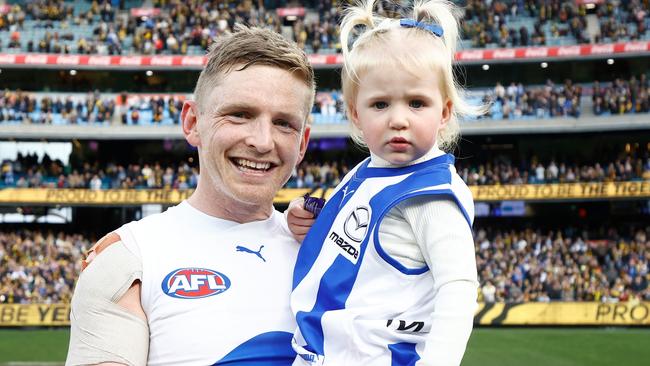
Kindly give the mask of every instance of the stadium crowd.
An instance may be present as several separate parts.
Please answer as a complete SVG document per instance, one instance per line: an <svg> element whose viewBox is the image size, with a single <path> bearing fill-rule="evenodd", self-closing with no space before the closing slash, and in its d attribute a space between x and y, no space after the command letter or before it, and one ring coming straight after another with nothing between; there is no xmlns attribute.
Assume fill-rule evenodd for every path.
<svg viewBox="0 0 650 366"><path fill-rule="evenodd" d="M505 158L496 158L491 161L483 163L466 163L464 159L459 159L456 164L458 173L468 185L534 184L555 183L604 182L650 180L650 157L647 153L643 156L635 157L628 155L621 158L592 163L578 163L551 159L546 163L539 161L537 157L532 157L525 162L516 164Z"/></svg>
<svg viewBox="0 0 650 366"><path fill-rule="evenodd" d="M635 113L646 113L650 111L650 86L646 74L641 74L638 80L634 75L628 80L616 79L609 85L603 85L596 81L592 88L593 113L596 115Z"/></svg>
<svg viewBox="0 0 650 366"><path fill-rule="evenodd" d="M99 123L146 124L179 123L184 95L130 95L125 93L114 96L104 96L97 91L84 94L67 95L59 93L55 94L30 93L21 91L11 91L5 90L0 96L0 122L47 124L89 124Z"/></svg>
<svg viewBox="0 0 650 366"><path fill-rule="evenodd" d="M570 117L578 118L581 113L581 99L583 90L582 86L575 85L568 79L563 85L556 85L549 80L543 87L525 87L520 83L513 82L506 88L499 81L492 92L484 95L483 102L493 105L488 113L480 118L503 119L539 118Z"/></svg>
<svg viewBox="0 0 650 366"><path fill-rule="evenodd" d="M648 18L649 4L644 1L623 1L616 5L612 2L608 1L598 6L595 15L598 23L597 30L591 35L588 30L587 7L584 3L555 0L547 1L540 0L490 1L471 0L467 2L463 28L463 37L470 40L473 48L498 47L537 46L546 45L556 42L571 44L613 42L638 40L645 37L649 23Z"/></svg>
<svg viewBox="0 0 650 366"><path fill-rule="evenodd" d="M233 30L236 23L270 28L294 40L308 52L317 53L323 49L332 52L339 51L337 22L339 14L332 2L327 0L288 3L284 1L225 1L217 3L203 0L185 1L154 1L151 8L129 8L136 12L122 11L112 6L110 1L92 1L87 9L78 9L65 5L62 0L50 1L39 0L14 5L7 14L0 15L0 30L6 30L10 40L7 47L29 52L96 54L203 54L216 37ZM48 30L39 39L23 39L26 21ZM286 6L295 7L301 5L297 16L291 17L281 16L279 8ZM303 5L309 8L311 16L305 16ZM85 33L74 35L77 29L88 29Z"/></svg>
<svg viewBox="0 0 650 366"><path fill-rule="evenodd" d="M139 189L156 189L160 188L189 189L195 188L198 181L199 169L189 160L181 164L169 164L153 161L130 164L88 162L64 165L60 160L53 160L46 154L40 161L36 154L19 155L17 159L0 162L0 187L38 188ZM590 163L581 163L552 159L544 163L534 156L521 163L516 163L502 156L487 162L477 163L461 159L457 160L456 167L459 174L468 185L541 184L591 182L650 181L650 156L646 153L639 156L625 155L620 158ZM315 188L336 186L355 163L344 161L314 161L307 159L299 164L288 181L286 188Z"/></svg>
<svg viewBox="0 0 650 366"><path fill-rule="evenodd" d="M574 230L553 230L546 232L531 229L506 231L480 228L476 230L475 239L480 286L478 299L485 302L560 301L590 301L615 302L635 299L650 301L650 272L650 227L636 232L630 237L624 237L611 228L602 239L591 240L586 233L580 233ZM80 270L80 261L95 239L78 234L21 229L17 231L0 231L0 303L46 303L69 302L76 277Z"/></svg>
<svg viewBox="0 0 650 366"><path fill-rule="evenodd" d="M177 0L156 0L141 9L142 3L121 1L117 8L108 0L87 2L85 6L74 7L61 0L18 1L0 16L0 40L7 48L30 52L94 54L174 54L203 53L216 37L233 29L235 22L268 27L294 40L309 53L329 53L341 51L337 26L345 1L315 0L299 2L268 0L223 1L217 2L202 0L183 1ZM463 25L463 38L474 48L546 45L558 41L569 44L599 42L634 41L647 36L649 6L647 1L622 1L618 7L609 1L599 5L595 14L598 25L594 31L589 32L586 5L557 0L517 0L487 1L471 0L459 2L466 10ZM380 1L379 14L397 14L399 10L397 2ZM28 25L48 30L33 36L23 36Z"/></svg>
<svg viewBox="0 0 650 366"><path fill-rule="evenodd" d="M597 240L590 239L588 234L573 230L551 230L546 232L533 229L504 231L485 229L476 229L475 240L480 287L480 299L487 303L495 302L554 301L589 301L612 302L635 300L650 301L650 289L648 285L650 278L650 227L636 231L627 238L611 228L604 237Z"/></svg>
<svg viewBox="0 0 650 366"><path fill-rule="evenodd" d="M650 112L650 85L646 73L626 79L617 78L611 82L595 81L591 84L578 85L569 80L559 85L549 80L542 86L525 86L521 83L511 82L507 87L498 81L493 89L470 91L470 98L476 103L480 102L492 105L488 113L480 118L496 120L533 119L568 117L578 118L585 113L584 99L591 97L591 111L595 116L629 114ZM123 93L111 95L103 95L97 91L85 94L39 93L6 90L0 94L0 123L74 124L87 123L109 123L135 125L166 124L178 124L185 94L148 95ZM312 115L316 124L345 122L345 108L341 92L337 90L318 91L312 110Z"/></svg>
<svg viewBox="0 0 650 366"><path fill-rule="evenodd" d="M51 160L47 154L39 161L36 154L19 155L15 161L3 161L1 168L2 185L8 187L29 188L33 187L54 188L123 189L153 189L162 188L185 189L195 188L198 181L198 167L192 166L187 162L180 165L162 165L158 162L139 164L129 164L125 166L120 164L110 163L101 166L97 163L92 163L85 162L79 166L64 165L60 160Z"/></svg>
<svg viewBox="0 0 650 366"><path fill-rule="evenodd" d="M0 231L0 303L57 303L70 301L75 282L81 269L81 261L84 252L90 248L92 241L80 234L74 234L34 231L25 229L16 231Z"/></svg>

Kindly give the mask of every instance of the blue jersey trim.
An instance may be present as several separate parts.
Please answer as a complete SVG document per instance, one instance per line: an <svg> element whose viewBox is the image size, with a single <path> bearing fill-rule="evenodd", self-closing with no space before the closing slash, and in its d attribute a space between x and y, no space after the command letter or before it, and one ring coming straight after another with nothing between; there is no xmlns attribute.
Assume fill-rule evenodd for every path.
<svg viewBox="0 0 650 366"><path fill-rule="evenodd" d="M278 366L287 366L291 365L295 359L296 354L291 345L293 334L286 332L277 331L260 334L238 346L224 357L212 366L230 365L235 366L255 366L259 365Z"/></svg>
<svg viewBox="0 0 650 366"><path fill-rule="evenodd" d="M373 233L374 247L381 258L389 264L401 272L408 275L419 275L425 273L429 270L428 266L417 268L408 268L392 257L382 248L379 238L379 226L385 216L394 206L407 199L422 195L449 195L455 199L455 196L452 191L447 189L441 190L421 190L421 189L433 186L452 183L452 173L449 168L448 162L453 160L452 155L444 155L440 157L426 162L430 162L438 159L438 163L422 168L415 174L410 175L400 182L394 185L387 187L372 198L370 204L373 209L373 213L376 213L375 208L382 209L376 216L376 225ZM456 203L460 206L463 212L465 211L459 201L456 199Z"/></svg>
<svg viewBox="0 0 650 366"><path fill-rule="evenodd" d="M412 343L402 342L388 345L388 347L391 352L391 366L414 366L420 358L416 350L416 344Z"/></svg>
<svg viewBox="0 0 650 366"><path fill-rule="evenodd" d="M450 154L445 154L438 157L417 164L401 167L369 167L370 159L365 160L355 174L355 177L362 179L377 177L382 177L395 176L407 174L422 170L426 170L431 166L438 166L442 164L447 164L454 165L455 158Z"/></svg>
<svg viewBox="0 0 650 366"><path fill-rule="evenodd" d="M408 268L392 257L383 249L379 240L379 228L373 233L374 239L374 245L376 250L380 257L389 264L397 269L401 272L408 275L417 275L425 273L429 270L428 266L420 268ZM451 199L456 203L471 229L472 226L469 220L469 216L464 208L452 191L448 190L441 190L439 191L423 191L405 196L400 200L395 202L380 214L379 223L383 218L394 206L407 199L424 195L429 195L444 196Z"/></svg>

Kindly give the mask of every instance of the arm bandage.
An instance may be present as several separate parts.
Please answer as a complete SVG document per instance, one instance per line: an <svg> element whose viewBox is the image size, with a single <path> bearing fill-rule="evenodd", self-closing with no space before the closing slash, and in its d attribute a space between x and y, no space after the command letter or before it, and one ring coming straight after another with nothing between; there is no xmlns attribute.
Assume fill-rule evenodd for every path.
<svg viewBox="0 0 650 366"><path fill-rule="evenodd" d="M83 270L77 283L71 303L71 333L66 365L86 365L104 362L115 362L134 366L145 365L147 361L149 338L148 322L117 304L134 282L142 278L142 262L120 240L102 247L101 256L98 252L92 259L92 263Z"/></svg>

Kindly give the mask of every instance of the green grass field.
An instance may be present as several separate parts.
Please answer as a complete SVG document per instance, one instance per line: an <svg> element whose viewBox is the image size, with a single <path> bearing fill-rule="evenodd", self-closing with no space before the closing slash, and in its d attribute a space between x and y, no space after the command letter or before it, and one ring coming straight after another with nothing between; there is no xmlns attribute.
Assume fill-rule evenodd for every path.
<svg viewBox="0 0 650 366"><path fill-rule="evenodd" d="M517 365L532 366L629 366L642 365L646 366L650 364L650 329L624 329L620 328L610 329L587 329L553 328L533 329L529 328L507 329L480 328L474 330L462 366L513 366ZM22 365L29 365L29 362L49 362L62 364L65 358L69 336L69 329L35 330L6 329L0 331L0 366L18 362Z"/></svg>

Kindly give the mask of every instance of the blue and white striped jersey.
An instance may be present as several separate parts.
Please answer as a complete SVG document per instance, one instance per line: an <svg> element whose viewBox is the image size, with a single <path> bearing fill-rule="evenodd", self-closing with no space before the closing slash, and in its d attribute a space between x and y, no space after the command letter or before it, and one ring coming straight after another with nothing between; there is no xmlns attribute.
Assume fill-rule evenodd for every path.
<svg viewBox="0 0 650 366"><path fill-rule="evenodd" d="M407 199L422 195L435 195L456 201L470 228L474 218L474 206L470 190L455 172L453 155L446 154L411 166L395 168L372 168L368 158L348 174L327 203L302 244L294 271L291 305L298 325L292 344L298 355L293 365L416 365L424 346L424 342L431 326L429 319L433 312L434 284L428 268L407 268L386 253L379 241L379 227L383 218L394 206Z"/></svg>

